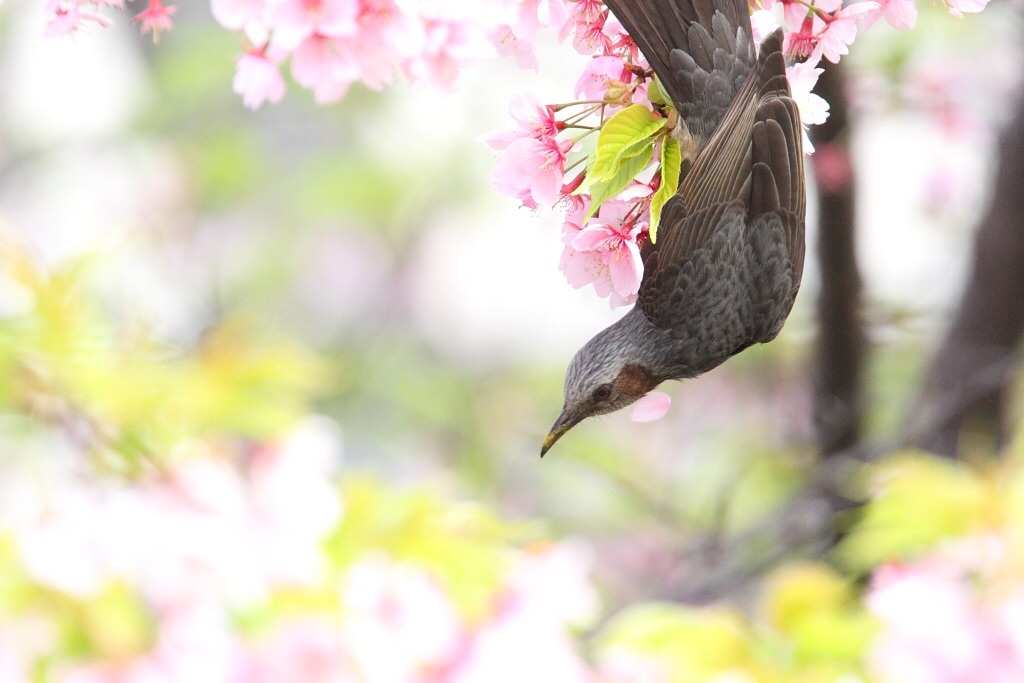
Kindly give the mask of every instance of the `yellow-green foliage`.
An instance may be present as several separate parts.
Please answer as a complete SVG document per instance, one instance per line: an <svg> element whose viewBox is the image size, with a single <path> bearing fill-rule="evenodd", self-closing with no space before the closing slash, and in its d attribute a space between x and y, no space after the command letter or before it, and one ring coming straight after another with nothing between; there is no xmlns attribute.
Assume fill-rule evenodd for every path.
<svg viewBox="0 0 1024 683"><path fill-rule="evenodd" d="M239 436L266 438L279 434L308 411L310 399L328 376L320 361L298 343L269 334L239 319L226 319L209 329L193 348L181 348L159 340L132 321L119 321L101 308L90 289L91 262L84 259L49 273L14 244L0 246L0 266L9 283L19 290L24 305L16 313L0 319L0 400L10 410L26 413L61 430L72 430L92 451L115 452L130 458L166 454L172 446L185 439Z"/></svg>

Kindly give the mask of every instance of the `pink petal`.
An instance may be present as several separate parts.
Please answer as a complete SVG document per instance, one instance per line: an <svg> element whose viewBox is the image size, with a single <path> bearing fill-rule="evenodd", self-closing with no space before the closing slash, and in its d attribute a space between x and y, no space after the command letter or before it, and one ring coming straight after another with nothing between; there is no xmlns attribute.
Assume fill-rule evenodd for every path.
<svg viewBox="0 0 1024 683"><path fill-rule="evenodd" d="M652 422L661 419L667 412L671 405L671 397L666 393L654 390L635 402L630 418L633 422Z"/></svg>
<svg viewBox="0 0 1024 683"><path fill-rule="evenodd" d="M611 253L608 264L613 286L618 293L627 297L637 292L642 279L643 265L636 243L631 242L625 244L618 249Z"/></svg>
<svg viewBox="0 0 1024 683"><path fill-rule="evenodd" d="M912 28L916 23L918 12L916 5L915 0L890 0L884 6L883 13L887 21L896 29L904 30Z"/></svg>
<svg viewBox="0 0 1024 683"><path fill-rule="evenodd" d="M233 88L235 92L243 96L244 105L251 109L257 109L266 101L273 103L280 101L285 94L286 84L279 71L277 66L261 54L252 52L242 56L237 65L237 70L233 83Z"/></svg>
<svg viewBox="0 0 1024 683"><path fill-rule="evenodd" d="M610 239L617 238L617 234L607 226L603 224L595 224L591 223L577 234L572 240L571 245L575 250L582 251L606 250L610 247L608 243Z"/></svg>

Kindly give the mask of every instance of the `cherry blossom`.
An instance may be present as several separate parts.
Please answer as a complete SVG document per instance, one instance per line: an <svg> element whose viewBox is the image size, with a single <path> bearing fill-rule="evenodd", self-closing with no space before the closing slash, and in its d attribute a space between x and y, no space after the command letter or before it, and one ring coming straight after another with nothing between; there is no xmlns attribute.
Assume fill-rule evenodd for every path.
<svg viewBox="0 0 1024 683"><path fill-rule="evenodd" d="M816 29L815 34L818 42L810 61L816 61L820 56L833 63L838 63L841 57L849 53L849 46L854 41L857 31L857 22L867 14L879 8L878 3L870 0L866 0L846 6L824 19L819 15L815 17L816 27L819 22L824 22L823 28Z"/></svg>
<svg viewBox="0 0 1024 683"><path fill-rule="evenodd" d="M351 651L354 663L365 681L416 680L416 672L442 666L455 656L463 637L461 620L447 596L435 580L420 568L411 565L395 563L380 554L369 554L350 568L342 581L341 590L344 613L341 629L344 639Z"/></svg>
<svg viewBox="0 0 1024 683"><path fill-rule="evenodd" d="M614 15L608 14L601 29L605 54L617 55L643 68L647 67L646 61L641 56L635 43L625 30L620 21Z"/></svg>
<svg viewBox="0 0 1024 683"><path fill-rule="evenodd" d="M233 91L242 95L245 106L255 110L267 101L274 103L280 101L286 92L286 85L277 65L267 58L265 50L249 51L240 58L233 84Z"/></svg>
<svg viewBox="0 0 1024 683"><path fill-rule="evenodd" d="M100 4L81 0L49 0L45 7L45 11L49 18L43 35L48 38L53 38L72 33L80 28L83 23L90 22L102 27L110 25L111 21L107 18L97 13ZM93 10L83 9L83 6L92 5Z"/></svg>
<svg viewBox="0 0 1024 683"><path fill-rule="evenodd" d="M812 91L823 69L815 67L813 62L800 62L787 67L787 78L789 82L792 96L798 107L803 129L803 139L804 151L809 154L814 152L814 148L807 134L807 128L811 125L819 125L827 119L829 111L829 103Z"/></svg>
<svg viewBox="0 0 1024 683"><path fill-rule="evenodd" d="M541 139L530 137L519 138L508 145L496 163L492 178L492 184L498 191L513 197L528 197L538 205L552 205L561 196L566 158L573 145L572 141L547 136Z"/></svg>
<svg viewBox="0 0 1024 683"><path fill-rule="evenodd" d="M211 10L216 21L224 27L234 30L240 30L244 28L251 22L259 20L266 11L266 0L211 0Z"/></svg>
<svg viewBox="0 0 1024 683"><path fill-rule="evenodd" d="M988 0L944 0L950 14L958 18L963 18L964 13L976 13L981 11L988 5Z"/></svg>
<svg viewBox="0 0 1024 683"><path fill-rule="evenodd" d="M616 89L622 91L630 75L622 58L611 55L594 57L588 61L583 73L577 82L575 88L575 94L583 99L599 101L603 99Z"/></svg>
<svg viewBox="0 0 1024 683"><path fill-rule="evenodd" d="M304 616L283 620L268 634L261 638L237 661L232 683L276 683L291 680L307 683L332 683L338 681L360 681L352 655L333 619L317 616Z"/></svg>
<svg viewBox="0 0 1024 683"><path fill-rule="evenodd" d="M537 61L534 51L534 41L540 29L545 26L559 27L565 22L566 14L564 0L520 0L515 2L510 2L508 21L498 24L493 31L491 38L501 56L515 56L518 66L525 68L537 69Z"/></svg>
<svg viewBox="0 0 1024 683"><path fill-rule="evenodd" d="M777 17L771 11L764 9L755 11L751 15L751 23L753 43L758 50L766 37L779 28L780 25Z"/></svg>
<svg viewBox="0 0 1024 683"><path fill-rule="evenodd" d="M161 0L149 0L147 7L132 18L133 23L140 23L140 33L152 33L154 41L158 40L160 31L169 31L174 27L171 18L177 8L173 6L164 6Z"/></svg>
<svg viewBox="0 0 1024 683"><path fill-rule="evenodd" d="M555 108L548 105L543 105L533 95L521 95L513 98L509 108L509 114L518 126L514 128L506 129L482 136L479 140L496 150L503 150L517 140L528 137L542 139L554 137L564 128L564 124L557 120Z"/></svg>
<svg viewBox="0 0 1024 683"><path fill-rule="evenodd" d="M1024 652L1014 629L1012 614L987 602L975 586L982 585L968 568L948 555L936 556L907 566L887 565L877 571L866 602L870 609L882 622L882 631L871 653L871 666L883 683L970 683L976 681L1010 683L1024 679ZM1017 587L1017 598L1024 594L1024 587Z"/></svg>
<svg viewBox="0 0 1024 683"><path fill-rule="evenodd" d="M784 51L798 61L810 60L814 63L819 59L811 59L817 47L819 38L815 31L815 18L809 14L801 22L798 29L792 29L785 34L783 45Z"/></svg>
<svg viewBox="0 0 1024 683"><path fill-rule="evenodd" d="M276 45L286 50L293 50L312 36L332 38L341 38L353 35L356 30L359 7L356 0L279 0L268 5L269 13L268 22L274 29L273 40Z"/></svg>
<svg viewBox="0 0 1024 683"><path fill-rule="evenodd" d="M612 308L634 302L642 278L643 264L640 257L638 239L645 233L647 225L633 214L637 204L627 201L606 201L601 206L597 218L590 220L585 227L578 224L584 214L575 211L567 219L563 227L563 241L565 245L559 266L572 286L578 288L592 283L599 296L609 298Z"/></svg>
<svg viewBox="0 0 1024 683"><path fill-rule="evenodd" d="M916 5L916 0L879 0L879 8L868 13L863 17L862 26L865 30L873 25L878 19L884 17L887 22L896 29L903 30L912 28L916 23L918 12Z"/></svg>
<svg viewBox="0 0 1024 683"><path fill-rule="evenodd" d="M508 575L494 617L469 636L467 651L460 656L447 679L448 683L518 683L522 681L557 681L567 683L591 683L592 674L567 633L566 625L588 626L596 616L597 601L594 589L586 579L592 561L589 549L579 543L563 542L522 554ZM529 651L530 657L521 656L523 651Z"/></svg>
<svg viewBox="0 0 1024 683"><path fill-rule="evenodd" d="M604 32L605 21L610 14L601 0L578 0L573 3L569 12L569 16L559 33L559 37L562 41L572 34L574 48L582 54L591 54L605 48L609 43L608 39Z"/></svg>
<svg viewBox="0 0 1024 683"><path fill-rule="evenodd" d="M311 34L296 47L291 57L291 72L297 83L313 91L315 101L320 104L336 101L345 95L348 89L359 77L359 69L354 56L345 41L318 34Z"/></svg>

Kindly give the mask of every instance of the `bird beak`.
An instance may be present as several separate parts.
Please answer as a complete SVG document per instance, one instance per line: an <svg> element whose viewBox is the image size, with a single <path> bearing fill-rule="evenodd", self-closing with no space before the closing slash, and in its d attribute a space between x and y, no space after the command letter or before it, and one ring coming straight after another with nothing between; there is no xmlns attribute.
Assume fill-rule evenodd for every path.
<svg viewBox="0 0 1024 683"><path fill-rule="evenodd" d="M570 413L567 408L564 408L548 434L543 443L540 454L542 458L559 438L581 421L582 418Z"/></svg>

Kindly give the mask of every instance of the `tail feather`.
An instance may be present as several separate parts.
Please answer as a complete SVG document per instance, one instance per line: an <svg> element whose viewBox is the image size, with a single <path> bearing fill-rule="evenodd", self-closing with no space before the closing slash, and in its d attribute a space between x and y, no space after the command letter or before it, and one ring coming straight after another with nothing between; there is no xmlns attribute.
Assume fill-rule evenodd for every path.
<svg viewBox="0 0 1024 683"><path fill-rule="evenodd" d="M607 5L627 30L661 81L692 137L700 144L706 141L719 122L755 63L747 0L606 0Z"/></svg>

